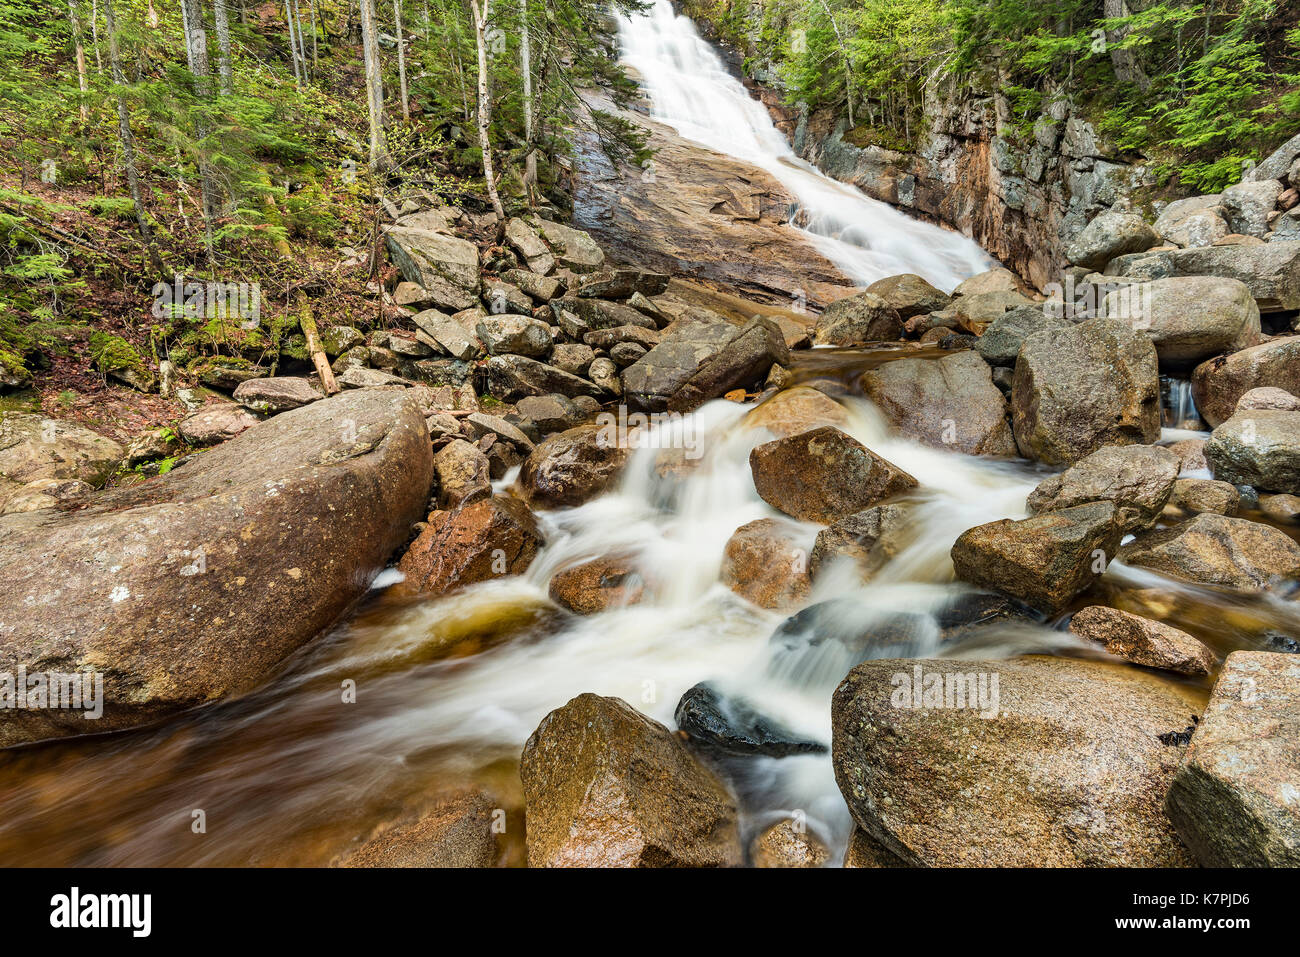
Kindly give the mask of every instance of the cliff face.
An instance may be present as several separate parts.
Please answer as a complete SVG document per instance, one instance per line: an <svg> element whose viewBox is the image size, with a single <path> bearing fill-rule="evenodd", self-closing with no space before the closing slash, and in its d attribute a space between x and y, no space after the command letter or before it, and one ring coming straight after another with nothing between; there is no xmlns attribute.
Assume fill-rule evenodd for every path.
<svg viewBox="0 0 1300 957"><path fill-rule="evenodd" d="M1002 95L936 85L927 92L925 129L916 152L897 152L876 146L860 148L845 140L847 122L826 110L797 113L790 138L797 153L833 177L854 184L869 195L922 217L954 228L978 241L988 252L1038 288L1061 278L1065 247L1093 216L1118 204L1123 205L1148 174L1144 166L1127 164L1101 146L1092 125L1073 114L1062 100L1052 113L1038 117L1028 138L1012 128L1009 105Z"/></svg>
<svg viewBox="0 0 1300 957"><path fill-rule="evenodd" d="M932 82L926 91L924 119L915 152L899 152L877 146L858 147L846 139L847 120L828 109L790 109L783 106L773 77L760 70L741 79L765 105L798 154L834 178L853 184L870 196L896 206L917 217L958 229L1036 287L1060 280L1065 266L1064 249L1094 216L1110 208L1129 205L1133 192L1152 181L1146 166L1127 162L1103 142L1090 122L1074 112L1063 96L1026 131L992 77L979 89L950 82ZM724 46L723 53L739 74L742 56ZM717 37L707 21L697 21L704 36Z"/></svg>

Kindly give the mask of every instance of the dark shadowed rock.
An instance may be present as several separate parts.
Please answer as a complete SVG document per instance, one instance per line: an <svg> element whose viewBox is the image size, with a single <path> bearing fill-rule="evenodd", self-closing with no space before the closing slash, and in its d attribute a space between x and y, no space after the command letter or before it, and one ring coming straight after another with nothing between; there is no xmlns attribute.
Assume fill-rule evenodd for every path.
<svg viewBox="0 0 1300 957"><path fill-rule="evenodd" d="M275 414L304 406L322 398L322 394L312 387L306 379L292 376L279 376L246 380L234 389L233 396L236 402L256 412L264 414Z"/></svg>
<svg viewBox="0 0 1300 957"><path fill-rule="evenodd" d="M102 493L85 509L69 513L46 510L0 518L0 670L105 670L103 718L91 723L68 711L0 711L0 745L137 726L248 690L268 678L292 652L331 626L364 591L422 514L432 479L431 450L419 407L400 393L363 390L287 412L147 483Z"/></svg>
<svg viewBox="0 0 1300 957"><path fill-rule="evenodd" d="M1150 444L1160 437L1160 393L1156 353L1149 340L1124 324L1108 319L1094 319L1076 326L1042 331L1026 339L1016 362L1012 393L1012 413L1015 438L1022 455L1051 464L1068 464L1106 445Z"/></svg>
<svg viewBox="0 0 1300 957"><path fill-rule="evenodd" d="M1047 512L1091 502L1110 501L1116 506L1116 518L1127 533L1154 524L1170 499L1181 464L1176 454L1159 446L1107 446L1077 461L1062 473L1044 480L1028 495L1027 506L1032 513Z"/></svg>
<svg viewBox="0 0 1300 957"><path fill-rule="evenodd" d="M585 298L626 299L638 293L646 297L658 296L667 289L670 277L662 273L628 269L617 269L604 271L585 276L576 294Z"/></svg>
<svg viewBox="0 0 1300 957"><path fill-rule="evenodd" d="M703 361L699 367L667 400L668 410L690 412L710 399L718 398L735 389L752 387L762 382L774 364L789 363L789 355L784 336L776 323L766 317L756 316L741 328L720 350Z"/></svg>
<svg viewBox="0 0 1300 957"><path fill-rule="evenodd" d="M1203 513L1189 520L1165 529L1144 533L1121 550L1119 557L1126 563L1196 583L1217 586L1240 592L1255 592L1271 587L1292 585L1300 574L1300 547L1287 535L1269 526L1242 518Z"/></svg>
<svg viewBox="0 0 1300 957"><path fill-rule="evenodd" d="M593 867L738 866L743 858L735 804L723 784L694 758L676 735L619 699L583 694L546 716L524 746L520 769L526 803L528 864L532 867Z"/></svg>
<svg viewBox="0 0 1300 957"><path fill-rule="evenodd" d="M797 685L806 686L835 682L850 668L866 659L925 654L938 646L941 636L936 620L928 614L917 612L898 612L874 608L854 598L839 598L813 604L783 622L770 637L769 674Z"/></svg>
<svg viewBox="0 0 1300 957"><path fill-rule="evenodd" d="M864 374L861 379L862 389L895 428L927 445L975 455L1016 456L1017 450L1007 415L1007 402L992 380L989 366L976 353L965 351L934 359L902 359L886 363Z"/></svg>
<svg viewBox="0 0 1300 957"><path fill-rule="evenodd" d="M679 729L699 743L726 753L778 757L802 753L820 753L829 750L824 744L803 738L783 725L760 714L743 698L725 695L712 684L705 682L696 685L683 694L675 710L675 720Z"/></svg>
<svg viewBox="0 0 1300 957"><path fill-rule="evenodd" d="M833 763L837 782L857 824L889 852L911 866L1187 866L1192 862L1161 806L1183 751L1162 742L1160 736L1188 728L1197 709L1195 694L1149 673L1096 662L1034 656L1010 660L877 660L858 665L838 687L832 701ZM957 704L958 676L967 676L962 690L976 693L983 675L986 704L996 704L996 716L985 717L993 708ZM921 706L914 698L917 669L921 674ZM989 701L993 678L998 680L996 702Z"/></svg>
<svg viewBox="0 0 1300 957"><path fill-rule="evenodd" d="M1107 652L1135 664L1192 675L1209 675L1217 664L1217 658L1212 650L1196 638L1176 628L1116 609L1104 606L1090 606L1076 613L1069 624L1071 632L1105 647Z"/></svg>
<svg viewBox="0 0 1300 957"><path fill-rule="evenodd" d="M913 477L877 455L838 428L823 427L757 446L750 454L751 471L758 494L773 507L801 520L829 523L916 487L918 483Z"/></svg>
<svg viewBox="0 0 1300 957"><path fill-rule="evenodd" d="M1173 779L1165 806L1181 837L1203 867L1300 867L1300 807L1296 795L1300 766L1300 660L1293 655L1240 651L1229 654L1202 718L1193 732L1184 762Z"/></svg>
<svg viewBox="0 0 1300 957"><path fill-rule="evenodd" d="M969 529L959 537L950 552L958 579L1001 591L1049 614L1060 610L1101 575L1118 549L1121 533L1114 506L1107 501L1070 507L1019 520L1004 519Z"/></svg>

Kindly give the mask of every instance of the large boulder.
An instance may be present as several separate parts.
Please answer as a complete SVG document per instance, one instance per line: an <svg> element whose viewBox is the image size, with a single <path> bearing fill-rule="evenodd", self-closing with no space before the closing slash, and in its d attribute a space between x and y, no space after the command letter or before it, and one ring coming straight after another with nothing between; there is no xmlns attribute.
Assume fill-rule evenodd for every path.
<svg viewBox="0 0 1300 957"><path fill-rule="evenodd" d="M1044 480L1028 495L1027 506L1032 513L1047 512L1090 502L1109 501L1116 506L1116 519L1126 533L1152 525L1168 503L1181 467L1179 456L1166 448L1155 446L1107 446L1079 460L1063 472Z"/></svg>
<svg viewBox="0 0 1300 957"><path fill-rule="evenodd" d="M796 386L780 392L746 414L741 424L744 429L765 429L775 437L782 438L826 426L842 426L848 422L848 413L844 406L822 392L807 386Z"/></svg>
<svg viewBox="0 0 1300 957"><path fill-rule="evenodd" d="M522 257L532 273L544 276L554 271L556 263L550 249L542 239L537 230L520 218L511 218L507 223L505 231L506 242Z"/></svg>
<svg viewBox="0 0 1300 957"><path fill-rule="evenodd" d="M1246 593L1257 592L1270 587L1292 585L1300 575L1300 547L1290 537L1270 526L1240 518L1203 512L1180 524L1142 534L1121 549L1119 558L1127 564L1145 568L1180 579Z"/></svg>
<svg viewBox="0 0 1300 957"><path fill-rule="evenodd" d="M441 595L472 584L522 573L529 566L543 542L543 536L534 516L522 502L507 496L493 496L454 509L437 511L429 514L427 526L410 546L396 567L406 577L389 591L399 595Z"/></svg>
<svg viewBox="0 0 1300 957"><path fill-rule="evenodd" d="M222 443L242 434L261 422L262 418L234 402L219 402L204 406L182 420L178 428L179 435L192 446L201 447Z"/></svg>
<svg viewBox="0 0 1300 957"><path fill-rule="evenodd" d="M1190 742L1185 758L1173 779L1165 806L1181 838L1204 867L1300 867L1300 802L1296 795L1300 766L1300 655L1239 651L1229 655Z"/></svg>
<svg viewBox="0 0 1300 957"><path fill-rule="evenodd" d="M1009 660L872 660L857 666L837 688L832 702L833 760L836 780L857 824L892 854L910 866L1186 866L1192 863L1161 806L1183 750L1169 737L1189 727L1198 708L1194 694L1150 674L1096 662L1035 656Z"/></svg>
<svg viewBox="0 0 1300 957"><path fill-rule="evenodd" d="M757 446L750 454L751 471L757 493L773 507L800 520L829 523L917 487L915 478L879 456L845 433L833 427L823 427Z"/></svg>
<svg viewBox="0 0 1300 957"><path fill-rule="evenodd" d="M1244 178L1251 181L1272 180L1290 176L1290 172L1296 169L1295 164L1300 154L1300 132L1286 141L1264 160L1255 166ZM1291 186L1297 186L1295 179L1291 176Z"/></svg>
<svg viewBox="0 0 1300 957"><path fill-rule="evenodd" d="M1049 614L1059 612L1099 577L1118 550L1122 531L1112 502L1095 502L1048 512L1022 520L1003 519L966 530L955 542L950 553L958 579L1002 592Z"/></svg>
<svg viewBox="0 0 1300 957"><path fill-rule="evenodd" d="M1170 277L1207 276L1236 279L1247 284L1262 314L1300 309L1300 241L1275 241L1266 243L1223 245L1166 251L1153 251L1118 257L1105 268L1106 275L1154 279Z"/></svg>
<svg viewBox="0 0 1300 957"><path fill-rule="evenodd" d="M548 508L577 506L605 491L620 478L631 452L628 442L621 442L609 425L591 424L573 428L551 436L535 447L523 464L519 477L520 488L529 501L539 507Z"/></svg>
<svg viewBox="0 0 1300 957"><path fill-rule="evenodd" d="M1216 479L1238 485L1249 485L1259 489L1281 493L1300 494L1300 411L1259 409L1239 412L1215 428L1205 447L1205 456Z"/></svg>
<svg viewBox="0 0 1300 957"><path fill-rule="evenodd" d="M902 274L884 278L871 284L865 291L881 299L896 311L902 321L915 316L942 310L952 302L952 297L938 289L920 276L913 274Z"/></svg>
<svg viewBox="0 0 1300 957"><path fill-rule="evenodd" d="M0 671L103 671L104 717L92 723L67 710L0 711L0 746L136 726L247 690L270 677L291 653L332 625L362 594L423 513L432 480L431 445L420 408L400 392L358 390L285 413L151 481L103 493L84 509L69 513L47 510L0 518Z"/></svg>
<svg viewBox="0 0 1300 957"><path fill-rule="evenodd" d="M1192 375L1192 393L1198 411L1211 427L1217 426L1232 416L1240 399L1248 392L1261 387L1275 387L1300 396L1300 335L1280 338L1222 357L1209 360L1197 366Z"/></svg>
<svg viewBox="0 0 1300 957"><path fill-rule="evenodd" d="M74 480L97 486L103 485L121 464L127 451L116 442L74 423L32 414L7 412L0 414L0 505L23 486L41 479Z"/></svg>
<svg viewBox="0 0 1300 957"><path fill-rule="evenodd" d="M1270 217L1283 190L1282 184L1278 179L1248 180L1223 190L1221 204L1225 212L1229 227L1235 234L1263 238L1268 231Z"/></svg>
<svg viewBox="0 0 1300 957"><path fill-rule="evenodd" d="M724 321L680 320L667 330L660 341L642 357L622 372L623 392L631 407L645 411L690 411L708 399L717 398L734 389L753 385L762 381L774 363L785 365L790 359L780 327L765 317L756 317L741 327Z"/></svg>
<svg viewBox="0 0 1300 957"><path fill-rule="evenodd" d="M546 716L524 746L520 768L526 807L528 864L532 867L711 867L740 865L743 856L734 801L720 780L695 759L676 735L619 699L584 693Z"/></svg>
<svg viewBox="0 0 1300 957"><path fill-rule="evenodd" d="M612 269L585 276L577 291L578 297L612 299L628 299L637 293L645 297L658 296L666 291L671 277L662 273L630 269Z"/></svg>
<svg viewBox="0 0 1300 957"><path fill-rule="evenodd" d="M475 331L489 353L494 356L507 354L540 358L545 356L551 351L553 340L550 328L545 322L524 315L502 314L486 317L478 322Z"/></svg>
<svg viewBox="0 0 1300 957"><path fill-rule="evenodd" d="M1070 621L1070 632L1104 647L1107 652L1138 665L1197 676L1205 676L1212 672L1217 663L1217 658L1212 650L1193 636L1171 626L1106 606L1089 606L1076 613Z"/></svg>
<svg viewBox="0 0 1300 957"><path fill-rule="evenodd" d="M989 365L972 351L962 351L936 359L904 359L888 362L863 374L860 381L863 390L895 428L927 445L977 455L1016 456L1017 448L1007 416L1007 403L1001 392L993 383Z"/></svg>
<svg viewBox="0 0 1300 957"><path fill-rule="evenodd" d="M588 233L563 224L545 220L540 220L539 224L542 234L555 254L558 264L577 273L586 273L596 271L604 265L605 259L604 252Z"/></svg>
<svg viewBox="0 0 1300 957"><path fill-rule="evenodd" d="M980 356L989 364L995 366L1013 366L1024 342L1029 336L1046 329L1070 326L1071 321L1040 305L1030 305L1015 308L1005 312L993 319L980 338L976 348Z"/></svg>
<svg viewBox="0 0 1300 957"><path fill-rule="evenodd" d="M1161 364L1171 368L1184 368L1217 354L1237 351L1258 344L1261 332L1259 310L1248 287L1238 280L1195 276L1172 279L1160 279L1127 287L1109 294L1105 302L1105 315L1125 322L1151 339Z"/></svg>
<svg viewBox="0 0 1300 957"><path fill-rule="evenodd" d="M897 309L882 297L870 292L864 292L834 302L824 310L817 320L813 335L814 345L860 346L874 342L898 340L903 334L903 320Z"/></svg>
<svg viewBox="0 0 1300 957"><path fill-rule="evenodd" d="M423 301L438 307L458 311L477 305L480 285L478 249L473 243L446 233L416 226L393 225L386 230L386 243L391 257L404 279L421 287L427 294Z"/></svg>
<svg viewBox="0 0 1300 957"><path fill-rule="evenodd" d="M1041 331L1025 340L1015 366L1012 389L1012 414L1015 439L1022 455L1051 464L1069 464L1106 445L1151 444L1160 436L1160 393L1157 355L1150 341L1124 324L1110 319L1094 319L1075 326Z"/></svg>
<svg viewBox="0 0 1300 957"><path fill-rule="evenodd" d="M486 366L489 392L496 398L505 402L510 402L526 396L537 396L555 393L571 398L582 396L600 398L605 391L594 383L532 358L518 355L496 355L487 360Z"/></svg>
<svg viewBox="0 0 1300 957"><path fill-rule="evenodd" d="M771 609L786 609L806 601L810 588L808 535L795 524L775 519L765 518L748 523L736 530L725 545L720 577L722 583L741 596L761 607Z"/></svg>
<svg viewBox="0 0 1300 957"><path fill-rule="evenodd" d="M248 409L264 414L275 414L304 406L322 398L322 393L316 390L305 378L290 376L277 376L250 379L241 383L233 392L234 400Z"/></svg>
<svg viewBox="0 0 1300 957"><path fill-rule="evenodd" d="M1065 253L1066 259L1072 264L1095 270L1103 269L1108 262L1116 257L1149 249L1158 244L1161 238L1152 227L1138 214L1119 210L1111 210L1096 216L1067 247Z"/></svg>

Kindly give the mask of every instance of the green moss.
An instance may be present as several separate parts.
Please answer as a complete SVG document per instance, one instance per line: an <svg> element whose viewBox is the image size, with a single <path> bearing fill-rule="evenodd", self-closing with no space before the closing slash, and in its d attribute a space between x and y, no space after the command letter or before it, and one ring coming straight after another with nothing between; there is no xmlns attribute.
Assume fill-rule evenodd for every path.
<svg viewBox="0 0 1300 957"><path fill-rule="evenodd" d="M143 367L143 361L138 351L131 344L121 337L107 333L96 331L91 333L89 341L90 355L93 364L102 374L126 369Z"/></svg>

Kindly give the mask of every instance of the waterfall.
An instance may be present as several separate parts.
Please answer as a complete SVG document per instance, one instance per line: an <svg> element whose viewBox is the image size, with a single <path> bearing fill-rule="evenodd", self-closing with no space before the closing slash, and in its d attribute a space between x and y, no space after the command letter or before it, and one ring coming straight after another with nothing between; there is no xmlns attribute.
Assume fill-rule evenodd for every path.
<svg viewBox="0 0 1300 957"><path fill-rule="evenodd" d="M650 11L643 15L619 17L619 40L624 62L638 72L651 105L651 117L675 129L681 136L769 172L798 200L792 217L810 236L818 250L859 284L866 285L884 277L904 273L916 273L947 292L963 279L996 265L975 242L957 233L910 218L887 204L871 199L853 187L834 181L795 154L761 103L752 99L687 17L677 15L668 0L654 0Z"/></svg>

